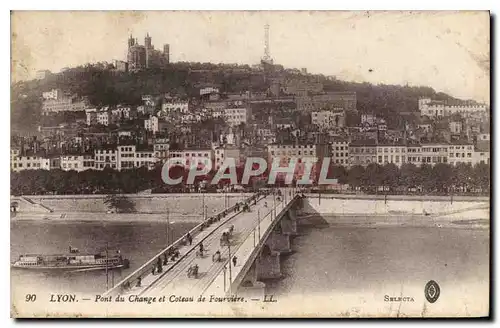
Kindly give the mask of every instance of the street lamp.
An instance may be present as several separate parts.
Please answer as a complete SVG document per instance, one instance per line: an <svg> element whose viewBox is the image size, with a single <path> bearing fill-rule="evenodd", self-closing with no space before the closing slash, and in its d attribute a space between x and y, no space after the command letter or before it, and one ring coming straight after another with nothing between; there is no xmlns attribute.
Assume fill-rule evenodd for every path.
<svg viewBox="0 0 500 328"><path fill-rule="evenodd" d="M258 213L258 233L259 243L260 241L261 236L260 229L260 210L259 208L257 215Z"/></svg>
<svg viewBox="0 0 500 328"><path fill-rule="evenodd" d="M230 244L228 241L228 251L229 273L229 292L231 293L232 274L231 263L231 253Z"/></svg>
<svg viewBox="0 0 500 328"><path fill-rule="evenodd" d="M223 268L224 280L224 292L226 292L226 275L227 267L226 264Z"/></svg>

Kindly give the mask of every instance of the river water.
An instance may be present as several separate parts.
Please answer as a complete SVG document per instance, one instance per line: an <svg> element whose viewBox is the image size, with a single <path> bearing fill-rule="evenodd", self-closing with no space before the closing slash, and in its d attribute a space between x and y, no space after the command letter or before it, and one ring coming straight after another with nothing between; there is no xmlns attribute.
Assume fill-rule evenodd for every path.
<svg viewBox="0 0 500 328"><path fill-rule="evenodd" d="M108 284L116 283L139 267L167 245L167 227L165 223L151 222L54 222L32 221L11 221L11 262L15 261L21 254L31 253L52 254L67 253L69 245L78 248L81 253L93 253L105 250L107 243L109 248L114 250L119 249L124 257L130 260L130 268L121 270L112 270L108 276ZM99 294L106 290L107 282L105 270L74 273L48 272L40 272L29 270L11 269L11 286L22 286L24 290L38 290L42 287L54 293L68 293ZM176 223L170 224L170 240L176 240L195 226L196 222L179 222L180 218ZM177 221L173 217L172 222Z"/></svg>
<svg viewBox="0 0 500 328"><path fill-rule="evenodd" d="M398 294L403 287L422 298L425 283L433 279L440 284L444 298L454 299L477 294L488 295L489 281L489 226L482 228L469 228L461 226L442 228L431 227L373 226L357 226L326 224L300 226L300 235L292 240L293 254L282 257L282 279L266 282L268 292L280 297L295 295L342 295L351 293L368 294L379 300L396 290ZM113 249L120 248L122 255L131 260L131 268L124 270L116 270L109 276L109 284L116 283L144 263L166 245L166 224L154 222L71 222L11 221L11 261L24 253L65 253L70 244L84 252L98 252L108 246ZM69 274L36 272L13 269L11 273L12 287L22 286L24 290L37 290L42 286L53 293L72 293L97 294L106 290L106 274L102 271ZM171 240L175 240L192 228L196 223L183 223L178 221L171 225ZM460 294L451 294L451 290L457 291L455 286L460 286Z"/></svg>
<svg viewBox="0 0 500 328"><path fill-rule="evenodd" d="M362 226L336 225L331 223L316 225L299 226L299 235L292 240L292 254L282 257L281 267L284 278L266 282L267 292L281 298L306 295L319 297L327 295L338 308L340 313L349 309L345 295L353 295L352 301L383 307L385 295L396 296L404 295L414 297L416 302L425 302L424 287L429 280L436 280L441 286L441 306L455 302L462 302L457 305L457 313L468 315L474 305L476 310L487 308L489 291L489 248L490 236L489 225L472 228L461 225L446 228L393 226Z"/></svg>

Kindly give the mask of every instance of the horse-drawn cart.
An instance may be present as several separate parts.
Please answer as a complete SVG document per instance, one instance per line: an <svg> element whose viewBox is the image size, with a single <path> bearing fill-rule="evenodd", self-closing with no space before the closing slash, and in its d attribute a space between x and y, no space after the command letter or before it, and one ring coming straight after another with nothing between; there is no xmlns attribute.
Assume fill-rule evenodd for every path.
<svg viewBox="0 0 500 328"><path fill-rule="evenodd" d="M189 267L187 273L188 278L194 277L196 279L198 276L198 269L199 269L197 264L196 264Z"/></svg>
<svg viewBox="0 0 500 328"><path fill-rule="evenodd" d="M220 240L220 246L225 246L229 245L230 241L231 238L234 230L234 226L232 224L230 227L223 230L222 233Z"/></svg>

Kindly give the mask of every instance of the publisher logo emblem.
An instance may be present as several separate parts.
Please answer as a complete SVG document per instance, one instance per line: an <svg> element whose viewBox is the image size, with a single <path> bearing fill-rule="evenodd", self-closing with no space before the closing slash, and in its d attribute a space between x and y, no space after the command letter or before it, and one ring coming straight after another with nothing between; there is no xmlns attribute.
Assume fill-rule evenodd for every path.
<svg viewBox="0 0 500 328"><path fill-rule="evenodd" d="M432 303L436 302L440 295L440 288L436 281L431 280L426 284L424 292L425 292L425 296L428 301L428 302Z"/></svg>

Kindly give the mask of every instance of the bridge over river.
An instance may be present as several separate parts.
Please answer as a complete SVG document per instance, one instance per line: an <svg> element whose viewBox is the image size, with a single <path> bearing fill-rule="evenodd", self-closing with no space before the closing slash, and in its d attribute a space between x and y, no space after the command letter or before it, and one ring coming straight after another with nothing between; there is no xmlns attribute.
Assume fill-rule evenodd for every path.
<svg viewBox="0 0 500 328"><path fill-rule="evenodd" d="M191 245L184 236L160 252L131 274L105 293L103 296L120 295L156 296L173 295L197 297L201 295L215 295L222 296L237 293L260 299L264 296L264 284L258 280L281 277L279 254L290 252L290 236L296 233L296 218L294 210L300 199L295 189L285 188L254 194L241 203L231 207L216 215L205 220L188 233L193 237ZM231 227L234 228L229 244L221 243L222 232ZM180 255L173 261L169 255L167 264L163 263L165 254L170 254L174 250L178 250ZM188 269L196 264L198 268L198 276L188 278ZM212 256L216 251L220 251L221 257L220 261L214 261ZM158 268L158 258L162 264L161 273L153 272L153 267ZM198 252L201 243L205 249L201 257ZM237 263L232 263L235 256Z"/></svg>

